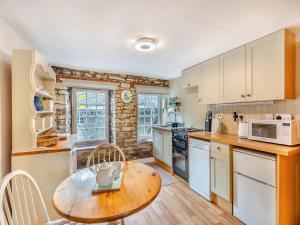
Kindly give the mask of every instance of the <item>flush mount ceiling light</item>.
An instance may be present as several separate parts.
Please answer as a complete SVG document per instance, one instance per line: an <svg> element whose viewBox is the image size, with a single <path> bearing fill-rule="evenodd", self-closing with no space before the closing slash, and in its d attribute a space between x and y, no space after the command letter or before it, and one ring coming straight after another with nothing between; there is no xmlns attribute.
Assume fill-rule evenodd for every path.
<svg viewBox="0 0 300 225"><path fill-rule="evenodd" d="M135 47L137 50L146 52L154 50L156 46L155 40L151 38L144 37L139 39L135 41Z"/></svg>

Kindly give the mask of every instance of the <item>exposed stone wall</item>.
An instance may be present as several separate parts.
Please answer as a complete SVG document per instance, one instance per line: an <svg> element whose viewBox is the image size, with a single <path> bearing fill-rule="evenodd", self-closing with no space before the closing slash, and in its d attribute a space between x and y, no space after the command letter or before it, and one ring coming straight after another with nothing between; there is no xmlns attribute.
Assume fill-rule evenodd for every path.
<svg viewBox="0 0 300 225"><path fill-rule="evenodd" d="M58 132L65 133L70 133L71 131L71 117L70 94L68 88L59 84L58 84L55 89L56 95L55 104L56 114L55 119L57 130Z"/></svg>
<svg viewBox="0 0 300 225"><path fill-rule="evenodd" d="M152 146L152 142L144 143L137 143L137 102L136 85L141 85L165 87L169 87L169 81L165 80L136 76L119 74L103 73L89 71L85 71L56 67L52 67L56 73L58 82L61 78L68 79L87 80L91 81L115 83L120 88L110 93L110 142L116 144L124 151L127 160L144 158L153 156ZM130 89L133 95L133 100L131 103L125 104L121 101L121 92L125 89Z"/></svg>

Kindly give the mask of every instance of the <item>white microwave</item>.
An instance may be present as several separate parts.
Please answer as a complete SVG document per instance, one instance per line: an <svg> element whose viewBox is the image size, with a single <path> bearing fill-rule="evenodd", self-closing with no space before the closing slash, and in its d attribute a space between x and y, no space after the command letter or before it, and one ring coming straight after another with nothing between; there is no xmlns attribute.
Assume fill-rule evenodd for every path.
<svg viewBox="0 0 300 225"><path fill-rule="evenodd" d="M254 140L273 143L292 146L300 144L300 121L292 120L264 120L248 119L248 139Z"/></svg>

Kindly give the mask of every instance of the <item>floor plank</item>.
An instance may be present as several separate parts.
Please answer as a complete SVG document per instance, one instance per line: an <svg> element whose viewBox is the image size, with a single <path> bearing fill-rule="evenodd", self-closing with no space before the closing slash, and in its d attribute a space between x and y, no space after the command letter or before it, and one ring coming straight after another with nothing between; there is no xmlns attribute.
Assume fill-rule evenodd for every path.
<svg viewBox="0 0 300 225"><path fill-rule="evenodd" d="M194 192L185 185L180 182L179 182L162 187L160 194L152 204L140 212L125 219L125 225L134 225L138 224L141 225L241 225L243 224L233 217L233 216L207 201Z"/></svg>

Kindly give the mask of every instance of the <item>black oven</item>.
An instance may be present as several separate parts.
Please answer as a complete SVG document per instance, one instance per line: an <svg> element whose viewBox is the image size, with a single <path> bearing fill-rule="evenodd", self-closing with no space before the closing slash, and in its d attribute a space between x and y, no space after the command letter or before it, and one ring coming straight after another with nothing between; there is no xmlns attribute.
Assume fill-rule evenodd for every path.
<svg viewBox="0 0 300 225"><path fill-rule="evenodd" d="M176 129L172 129L172 141L173 161L173 169L174 173L183 179L187 181L188 181L189 176L189 172L188 167L189 169L188 152L188 137L187 133L193 131L198 131L197 129L187 128L178 128Z"/></svg>

